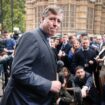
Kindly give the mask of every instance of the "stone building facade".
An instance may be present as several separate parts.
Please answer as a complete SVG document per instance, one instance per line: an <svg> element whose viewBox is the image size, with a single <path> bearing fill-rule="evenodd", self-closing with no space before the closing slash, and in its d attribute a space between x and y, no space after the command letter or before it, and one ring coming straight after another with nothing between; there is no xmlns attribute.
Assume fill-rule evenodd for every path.
<svg viewBox="0 0 105 105"><path fill-rule="evenodd" d="M60 5L64 10L64 20L61 27L60 32L61 33L82 33L99 34L104 34L105 32L105 0L26 0L26 31L32 30L40 24L40 20L41 14L44 8L48 5L53 4Z"/></svg>

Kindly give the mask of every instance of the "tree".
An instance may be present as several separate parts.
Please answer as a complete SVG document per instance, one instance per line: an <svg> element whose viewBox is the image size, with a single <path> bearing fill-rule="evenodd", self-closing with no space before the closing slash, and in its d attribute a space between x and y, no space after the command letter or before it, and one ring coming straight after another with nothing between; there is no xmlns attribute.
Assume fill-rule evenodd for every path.
<svg viewBox="0 0 105 105"><path fill-rule="evenodd" d="M3 15L3 27L5 30L12 31L12 21L13 23L13 27L19 27L22 32L26 31L25 30L25 0L13 0L13 8L11 8L11 0L2 0L2 7L3 13L2 11ZM11 9L13 9L13 18L11 14L11 13Z"/></svg>

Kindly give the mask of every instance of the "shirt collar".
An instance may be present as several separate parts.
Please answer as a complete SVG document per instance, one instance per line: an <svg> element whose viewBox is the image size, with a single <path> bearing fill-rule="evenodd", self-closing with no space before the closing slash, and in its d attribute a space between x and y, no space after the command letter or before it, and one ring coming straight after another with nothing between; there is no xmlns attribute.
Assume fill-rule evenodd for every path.
<svg viewBox="0 0 105 105"><path fill-rule="evenodd" d="M48 32L47 34L43 29L39 28L42 33L44 34L45 38L49 39L47 38L49 38Z"/></svg>
<svg viewBox="0 0 105 105"><path fill-rule="evenodd" d="M89 49L89 47L85 49L82 47L82 51L88 51Z"/></svg>

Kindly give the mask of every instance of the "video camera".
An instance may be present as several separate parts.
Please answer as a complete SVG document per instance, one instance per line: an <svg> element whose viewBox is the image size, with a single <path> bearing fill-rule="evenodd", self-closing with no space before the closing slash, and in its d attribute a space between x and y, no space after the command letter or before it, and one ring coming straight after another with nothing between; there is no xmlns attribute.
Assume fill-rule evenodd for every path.
<svg viewBox="0 0 105 105"><path fill-rule="evenodd" d="M2 39L0 39L0 53L2 53L3 52L5 47L6 47L6 41Z"/></svg>

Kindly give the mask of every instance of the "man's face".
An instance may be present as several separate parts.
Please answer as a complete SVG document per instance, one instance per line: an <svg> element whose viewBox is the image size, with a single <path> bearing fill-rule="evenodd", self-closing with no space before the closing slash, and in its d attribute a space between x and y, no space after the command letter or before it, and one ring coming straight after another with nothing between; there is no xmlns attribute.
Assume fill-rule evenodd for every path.
<svg viewBox="0 0 105 105"><path fill-rule="evenodd" d="M63 37L63 42L67 42L68 41L68 37L69 36L65 35Z"/></svg>
<svg viewBox="0 0 105 105"><path fill-rule="evenodd" d="M9 37L8 34L9 33L4 33L3 36L4 39L7 39Z"/></svg>
<svg viewBox="0 0 105 105"><path fill-rule="evenodd" d="M90 43L90 41L88 40L83 40L82 42L82 46L85 50L86 49L89 47Z"/></svg>
<svg viewBox="0 0 105 105"><path fill-rule="evenodd" d="M52 14L50 11L47 17L44 17L42 18L41 27L43 30L44 31L47 33L48 33L49 36L51 36L55 35L58 31L61 25L61 23L63 19L63 14L56 14L58 15Z"/></svg>
<svg viewBox="0 0 105 105"><path fill-rule="evenodd" d="M59 40L60 39L55 39L55 45L58 45L60 43Z"/></svg>
<svg viewBox="0 0 105 105"><path fill-rule="evenodd" d="M85 71L83 69L79 69L76 71L76 75L79 79L83 79L85 76Z"/></svg>
<svg viewBox="0 0 105 105"><path fill-rule="evenodd" d="M98 44L102 43L102 38L97 38L97 42Z"/></svg>

